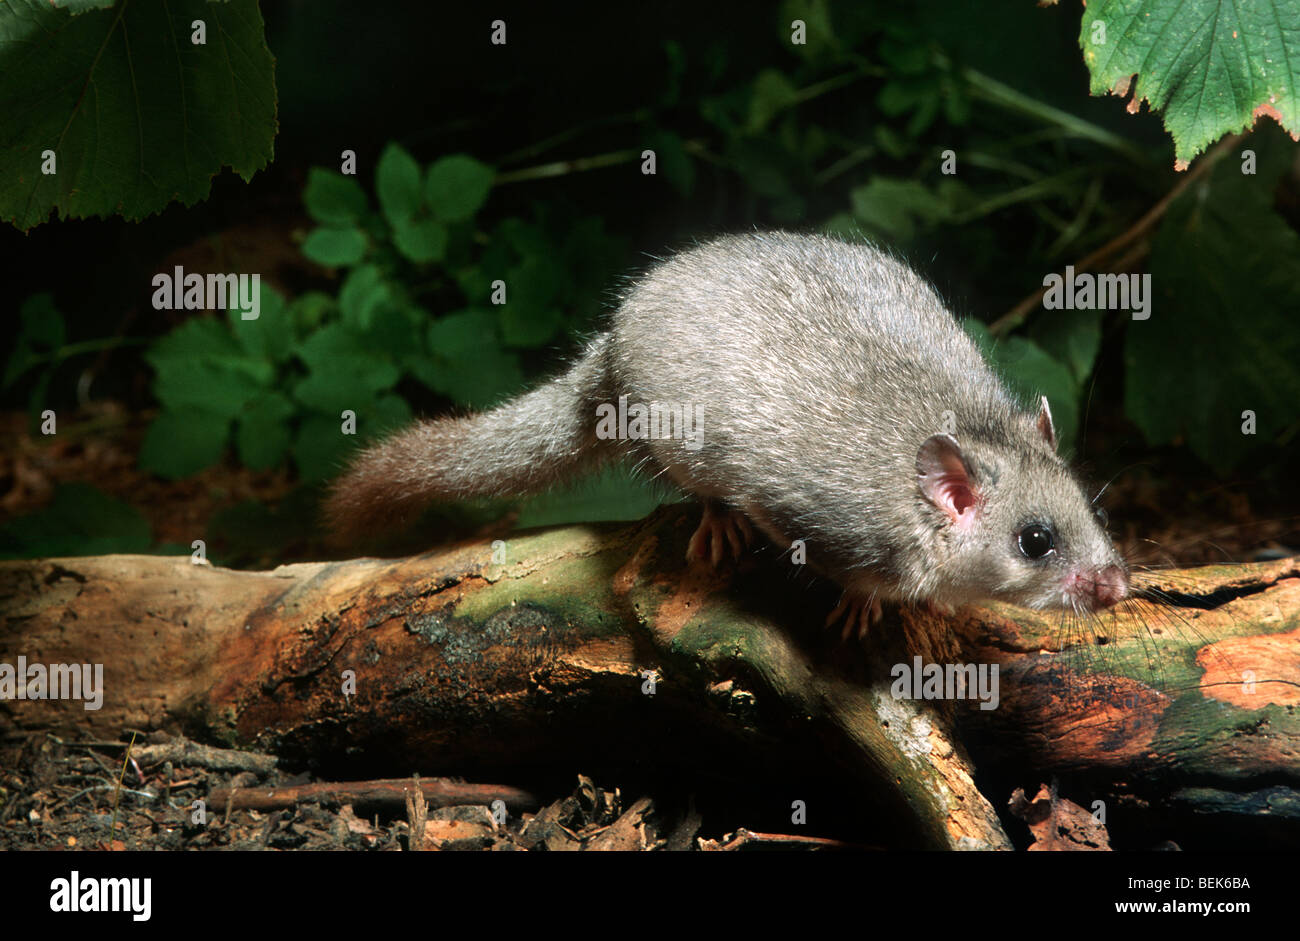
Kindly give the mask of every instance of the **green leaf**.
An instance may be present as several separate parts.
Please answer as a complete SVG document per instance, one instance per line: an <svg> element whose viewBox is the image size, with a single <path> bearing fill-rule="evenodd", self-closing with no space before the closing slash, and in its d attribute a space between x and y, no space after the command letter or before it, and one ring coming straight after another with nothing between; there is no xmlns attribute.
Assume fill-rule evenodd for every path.
<svg viewBox="0 0 1300 941"><path fill-rule="evenodd" d="M335 476L343 469L345 455L356 445L357 438L343 434L341 418L313 415L305 418L300 424L293 446L293 455L300 479L306 482L321 481Z"/></svg>
<svg viewBox="0 0 1300 941"><path fill-rule="evenodd" d="M369 327L374 310L378 305L392 301L392 292L379 267L375 265L365 265L353 268L344 281L339 293L338 302L344 324L358 330L363 330Z"/></svg>
<svg viewBox="0 0 1300 941"><path fill-rule="evenodd" d="M337 323L321 329L297 346L297 353L310 369L309 375L294 385L294 398L308 407L324 413L334 421L344 409L357 410L372 400L376 394L390 389L400 377L400 371L392 361L358 348L360 343L358 335Z"/></svg>
<svg viewBox="0 0 1300 941"><path fill-rule="evenodd" d="M662 131L651 135L647 140L649 147L657 153L658 169L673 188L682 196L688 196L693 188L695 177L695 168L680 135L670 132Z"/></svg>
<svg viewBox="0 0 1300 941"><path fill-rule="evenodd" d="M255 470L266 469L279 465L287 453L291 440L289 421L296 411L291 401L279 392L268 391L257 398L239 417L236 428L236 443L240 459L245 466Z"/></svg>
<svg viewBox="0 0 1300 941"><path fill-rule="evenodd" d="M1069 367L1076 384L1082 385L1090 375L1101 344L1101 323L1103 311L1096 309L1070 310L1069 309L1039 311L1030 331L1031 339L1053 358Z"/></svg>
<svg viewBox="0 0 1300 941"><path fill-rule="evenodd" d="M455 312L441 317L428 327L427 336L430 350L446 358L461 358L486 345L500 347L496 332L496 317L491 311L478 308L473 308Z"/></svg>
<svg viewBox="0 0 1300 941"><path fill-rule="evenodd" d="M129 221L140 221L176 200L188 206L208 197L212 179L228 165L246 181L271 160L276 124L274 61L264 39L264 25L256 0L231 0L225 3L179 0L166 3L119 3L114 9L90 9L77 14L42 0L13 0L0 4L0 176L0 217L25 230L48 220L53 209L64 219L120 214ZM190 23L198 18L206 23L206 45L192 44ZM56 152L57 173L42 173L43 151Z"/></svg>
<svg viewBox="0 0 1300 941"><path fill-rule="evenodd" d="M292 300L288 306L288 319L295 333L309 333L331 316L341 301L322 291L308 291Z"/></svg>
<svg viewBox="0 0 1300 941"><path fill-rule="evenodd" d="M96 555L116 553L141 553L147 551L152 541L149 523L135 508L86 484L71 483L58 486L49 505L34 513L11 520L0 528L0 558L30 558Z"/></svg>
<svg viewBox="0 0 1300 941"><path fill-rule="evenodd" d="M377 398L364 414L359 414L358 431L364 438L373 438L406 426L411 422L413 416L410 407L404 399L396 395L389 394Z"/></svg>
<svg viewBox="0 0 1300 941"><path fill-rule="evenodd" d="M6 364L3 380L0 386L6 389L34 367L41 364L45 359L20 342L12 352Z"/></svg>
<svg viewBox="0 0 1300 941"><path fill-rule="evenodd" d="M918 181L875 177L868 184L852 189L850 196L854 216L868 229L891 239L906 242L915 236L918 226L928 226L948 219L951 211L947 202Z"/></svg>
<svg viewBox="0 0 1300 941"><path fill-rule="evenodd" d="M354 410L372 399L375 392L391 388L401 376L395 364L367 357L326 372L313 372L295 384L293 390L294 397L307 407L330 416L340 416L344 410Z"/></svg>
<svg viewBox="0 0 1300 941"><path fill-rule="evenodd" d="M376 170L376 189L379 202L385 217L393 227L408 222L421 208L422 194L420 165L406 150L396 143L389 143L381 155Z"/></svg>
<svg viewBox="0 0 1300 941"><path fill-rule="evenodd" d="M312 231L305 240L302 247L303 254L309 259L323 266L330 267L353 265L361 261L368 246L368 240L364 232L355 228L321 227Z"/></svg>
<svg viewBox="0 0 1300 941"><path fill-rule="evenodd" d="M170 479L185 477L215 464L221 457L228 439L231 422L229 418L197 409L166 409L156 418L147 431L139 455L139 463L143 469Z"/></svg>
<svg viewBox="0 0 1300 941"><path fill-rule="evenodd" d="M1052 357L1031 341L1022 337L1012 336L995 345L993 363L1012 391L1027 408L1035 411L1039 395L1047 395L1052 412L1059 448L1064 452L1071 447L1077 434L1079 407L1079 387L1067 367Z"/></svg>
<svg viewBox="0 0 1300 941"><path fill-rule="evenodd" d="M362 334L365 350L403 364L413 357L425 357L422 329L425 320L418 312L386 303L376 308L370 325Z"/></svg>
<svg viewBox="0 0 1300 941"><path fill-rule="evenodd" d="M413 262L424 264L440 260L444 257L448 240L447 228L440 222L432 219L422 219L395 224L393 230L393 242L402 255Z"/></svg>
<svg viewBox="0 0 1300 941"><path fill-rule="evenodd" d="M1015 336L996 342L985 325L973 318L961 321L962 327L975 344L981 354L1025 408L1035 410L1039 395L1047 395L1056 429L1059 449L1064 452L1071 447L1077 434L1080 396L1078 384L1068 367L1025 338Z"/></svg>
<svg viewBox="0 0 1300 941"><path fill-rule="evenodd" d="M54 305L53 296L46 291L27 297L20 310L21 328L13 350L6 364L2 387L7 388L33 367L49 361L49 357L63 345L65 340L65 326L63 316ZM43 382L49 382L47 374Z"/></svg>
<svg viewBox="0 0 1300 941"><path fill-rule="evenodd" d="M763 131L777 114L793 104L797 99L797 90L783 73L772 69L765 69L758 74L753 83L746 131L753 134Z"/></svg>
<svg viewBox="0 0 1300 941"><path fill-rule="evenodd" d="M501 333L504 343L509 346L521 348L538 348L550 341L560 330L563 324L563 317L560 311L553 307L537 309L529 305L511 303L504 306L501 313Z"/></svg>
<svg viewBox="0 0 1300 941"><path fill-rule="evenodd" d="M309 215L317 222L327 226L347 227L359 222L369 209L369 202L365 192L354 177L320 167L312 167L309 171L308 182L303 194L304 205Z"/></svg>
<svg viewBox="0 0 1300 941"><path fill-rule="evenodd" d="M63 316L54 303L53 295L48 292L41 292L30 296L24 301L20 309L20 316L22 325L20 342L25 342L38 349L46 351L56 350L64 344L66 336L66 330Z"/></svg>
<svg viewBox="0 0 1300 941"><path fill-rule="evenodd" d="M146 358L153 364L165 359L219 359L223 357L238 358L243 357L243 351L234 337L218 320L205 317L195 317L184 322L152 344Z"/></svg>
<svg viewBox="0 0 1300 941"><path fill-rule="evenodd" d="M565 284L567 272L549 255L534 255L508 270L505 280L507 287L507 302L501 310L501 335L506 345L529 348L541 346L555 336L562 324L562 316L556 308L556 302Z"/></svg>
<svg viewBox="0 0 1300 941"><path fill-rule="evenodd" d="M145 357L156 370L154 393L168 409L196 409L230 418L238 414L259 389L268 385L274 377L274 367L267 361L247 353L219 320L195 318L186 322L166 336L155 342Z"/></svg>
<svg viewBox="0 0 1300 941"><path fill-rule="evenodd" d="M1270 115L1294 136L1300 133L1300 115L1296 84L1300 61L1300 4L1293 0L1260 0L1226 5L1218 0L1092 0L1084 10L1078 41L1091 74L1090 93L1128 95L1132 77L1137 76L1132 99L1147 100L1153 110L1163 111L1164 124L1174 139L1176 164L1183 167L1217 138L1252 126L1257 112Z"/></svg>
<svg viewBox="0 0 1300 941"><path fill-rule="evenodd" d="M432 389L451 398L456 402L474 407L484 407L495 404L505 396L518 390L523 383L523 374L516 356L501 349L495 327L495 319L490 312L474 309L442 317L428 328L428 342L434 358L413 370L418 378Z"/></svg>
<svg viewBox="0 0 1300 941"><path fill-rule="evenodd" d="M281 362L289 355L293 338L293 327L287 307L282 296L268 284L260 282L257 319L244 320L241 312L233 308L227 310L230 328L240 346L251 355L274 362Z"/></svg>
<svg viewBox="0 0 1300 941"><path fill-rule="evenodd" d="M169 409L199 409L228 419L236 417L270 380L271 374L258 368L260 364L254 361L235 362L224 364L184 359L165 359L154 364L157 374L154 384L154 394Z"/></svg>
<svg viewBox="0 0 1300 941"><path fill-rule="evenodd" d="M1268 174L1242 175L1238 162L1228 159L1172 203L1152 244L1150 319L1129 322L1125 339L1125 411L1153 445L1177 443L1184 439L1193 452L1221 475L1228 473L1258 448L1295 431L1300 394L1300 332L1295 329L1294 312L1300 309L1300 236L1272 207L1277 180L1294 156L1294 146L1276 133L1251 139ZM1256 434L1242 433L1245 411L1255 412Z"/></svg>
<svg viewBox="0 0 1300 941"><path fill-rule="evenodd" d="M443 221L458 221L472 218L487 199L495 174L494 169L466 155L451 155L438 160L429 167L425 185L426 199L435 217Z"/></svg>
<svg viewBox="0 0 1300 941"><path fill-rule="evenodd" d="M781 14L775 18L779 24L780 37L793 53L806 61L824 63L838 52L840 38L832 21L830 10L830 0L785 0L781 7ZM805 25L804 44L796 45L790 44L791 30L790 24L795 20L802 20Z"/></svg>

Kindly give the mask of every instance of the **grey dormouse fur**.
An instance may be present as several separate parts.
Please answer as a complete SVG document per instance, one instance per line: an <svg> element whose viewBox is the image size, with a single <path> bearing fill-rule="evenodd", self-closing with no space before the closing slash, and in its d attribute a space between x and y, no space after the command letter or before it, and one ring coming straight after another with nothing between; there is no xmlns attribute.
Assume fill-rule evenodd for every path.
<svg viewBox="0 0 1300 941"><path fill-rule="evenodd" d="M809 561L857 597L950 604L997 598L1032 607L1090 610L1113 604L1128 594L1128 573L1075 477L1056 453L1054 430L1045 398L1036 415L1020 409L931 288L907 266L877 249L827 238L775 232L719 238L661 262L627 291L607 331L596 336L566 374L483 414L418 423L362 453L335 486L326 508L336 531L352 537L406 523L433 500L530 493L615 457L628 457L650 474L663 474L685 491L743 513L783 550L802 539ZM620 406L670 404L699 417L698 437L660 435L611 439L601 432L601 418Z"/></svg>

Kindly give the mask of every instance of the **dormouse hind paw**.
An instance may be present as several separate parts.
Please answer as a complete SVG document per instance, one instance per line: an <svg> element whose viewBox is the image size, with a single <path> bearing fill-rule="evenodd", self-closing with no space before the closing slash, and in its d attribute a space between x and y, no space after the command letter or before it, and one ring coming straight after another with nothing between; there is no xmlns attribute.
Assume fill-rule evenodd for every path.
<svg viewBox="0 0 1300 941"><path fill-rule="evenodd" d="M843 619L841 639L846 644L855 632L859 643L864 642L868 635L871 625L880 622L883 617L882 604L875 592L868 594L861 594L845 591L834 609L830 612L825 621L824 627L829 628Z"/></svg>
<svg viewBox="0 0 1300 941"><path fill-rule="evenodd" d="M715 569L721 562L724 556L729 554L733 559L739 559L744 550L753 541L753 529L744 514L736 510L724 509L714 501L709 500L704 503L703 516L688 545L686 555L688 563L697 559L707 559Z"/></svg>

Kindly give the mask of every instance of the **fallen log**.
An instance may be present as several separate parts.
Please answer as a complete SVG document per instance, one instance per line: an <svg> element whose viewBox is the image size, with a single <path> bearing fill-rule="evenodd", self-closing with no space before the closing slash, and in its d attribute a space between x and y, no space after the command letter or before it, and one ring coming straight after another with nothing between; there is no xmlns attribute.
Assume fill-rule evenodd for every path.
<svg viewBox="0 0 1300 941"><path fill-rule="evenodd" d="M975 771L956 728L990 768L1014 775L1084 774L1091 793L1173 803L1237 817L1266 815L1295 827L1299 813L1300 567L1295 560L1170 574L1185 607L1134 605L1084 628L1081 646L1052 617L1003 606L964 610L947 623L921 611L896 611L875 629L866 650L844 646L819 627L836 594L768 554L719 573L686 567L681 560L694 519L690 508L672 506L634 525L578 526L521 534L504 545L466 544L411 558L298 564L258 573L229 571L179 558L116 556L0 563L0 663L103 663L103 703L96 711L75 700L12 700L0 703L0 734L71 729L96 737L114 737L124 729L165 729L222 745L251 747L320 769L347 760L375 772L441 774L537 767L596 753L695 768L727 748L758 754L757 768L818 760L836 767L855 795L854 807L835 811L900 825L899 842L928 847L1008 848L998 814L975 786ZM892 696L897 669L921 662L998 665L998 707Z"/></svg>

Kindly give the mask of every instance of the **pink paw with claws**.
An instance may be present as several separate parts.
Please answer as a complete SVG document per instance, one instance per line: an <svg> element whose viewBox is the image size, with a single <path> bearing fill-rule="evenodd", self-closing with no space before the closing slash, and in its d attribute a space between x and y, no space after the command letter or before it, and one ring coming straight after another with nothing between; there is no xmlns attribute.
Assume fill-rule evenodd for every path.
<svg viewBox="0 0 1300 941"><path fill-rule="evenodd" d="M840 601L827 617L823 627L829 628L843 618L843 626L841 636L842 642L847 642L856 631L858 642L865 641L872 624L877 623L884 617L881 602L874 592L869 595L854 594L846 591L841 597Z"/></svg>
<svg viewBox="0 0 1300 941"><path fill-rule="evenodd" d="M688 562L695 559L708 559L713 567L717 567L727 553L734 559L739 559L745 548L749 546L753 538L753 529L743 513L733 510L719 510L711 503L705 503L703 516L687 547L686 557Z"/></svg>

